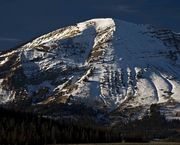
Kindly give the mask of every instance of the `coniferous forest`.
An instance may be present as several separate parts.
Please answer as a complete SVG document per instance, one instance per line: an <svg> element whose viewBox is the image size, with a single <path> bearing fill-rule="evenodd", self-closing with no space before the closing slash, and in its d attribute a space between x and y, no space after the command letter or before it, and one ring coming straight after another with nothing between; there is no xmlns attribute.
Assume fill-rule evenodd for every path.
<svg viewBox="0 0 180 145"><path fill-rule="evenodd" d="M26 113L9 110L4 109L0 107L0 117L1 115L0 124L0 145L34 145L48 144L65 143L79 143L100 142L120 142L121 138L119 134L114 133L110 130L106 128L88 127L84 127L77 123L69 123L54 121L50 119L48 119L38 115L38 116L30 113Z"/></svg>
<svg viewBox="0 0 180 145"><path fill-rule="evenodd" d="M70 123L55 121L51 119L45 118L40 115L35 115L35 114L16 111L9 110L0 108L0 117L1 115L0 124L0 145L38 145L45 144L68 143L87 143L110 142L123 142L121 141L130 142L146 142L150 141L154 139L164 139L167 141L180 141L180 121L176 120L172 121L168 121L155 109L151 107L151 114L141 120L137 120L125 124L123 123L116 126L112 128L108 127L96 127L92 125L84 126L77 122L76 123L72 122Z"/></svg>

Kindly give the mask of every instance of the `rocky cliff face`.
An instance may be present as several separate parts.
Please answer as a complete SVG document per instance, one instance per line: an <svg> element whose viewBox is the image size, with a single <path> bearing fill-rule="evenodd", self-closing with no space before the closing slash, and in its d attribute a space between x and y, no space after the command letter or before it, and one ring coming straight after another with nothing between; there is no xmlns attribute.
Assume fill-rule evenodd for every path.
<svg viewBox="0 0 180 145"><path fill-rule="evenodd" d="M115 122L123 118L132 118L130 119L140 118L146 114L152 104L156 104L160 105L164 114L170 118L177 118L180 111L180 55L180 35L169 30L156 28L149 25L138 25L118 20L109 19L94 19L71 26L57 30L42 36L14 50L7 51L0 54L0 100L1 104L16 105L26 107L52 106L57 114L62 111L53 106L66 106L70 108L75 105L81 106L86 106L94 111L99 110L103 112L101 116L108 116ZM70 110L68 115L72 115Z"/></svg>

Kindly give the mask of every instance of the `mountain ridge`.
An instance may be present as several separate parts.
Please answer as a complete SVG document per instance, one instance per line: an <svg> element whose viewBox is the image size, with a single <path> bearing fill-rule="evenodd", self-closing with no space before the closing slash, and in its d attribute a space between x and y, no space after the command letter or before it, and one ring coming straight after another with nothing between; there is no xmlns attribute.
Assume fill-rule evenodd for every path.
<svg viewBox="0 0 180 145"><path fill-rule="evenodd" d="M115 20L110 18L94 19L83 22L76 25L59 29L39 37L17 49L0 54L0 95L1 103L6 104L15 104L19 102L28 102L29 106L46 105L53 104L80 105L82 104L94 110L102 110L108 113L116 111L120 114L124 111L126 118L141 118L149 111L151 104L160 104L162 112L169 118L179 118L178 113L180 110L180 98L179 94L180 90L179 75L180 63L179 59L180 45L180 35L166 29L158 29L150 25L138 25L119 20ZM117 120L123 116L116 115L114 120Z"/></svg>

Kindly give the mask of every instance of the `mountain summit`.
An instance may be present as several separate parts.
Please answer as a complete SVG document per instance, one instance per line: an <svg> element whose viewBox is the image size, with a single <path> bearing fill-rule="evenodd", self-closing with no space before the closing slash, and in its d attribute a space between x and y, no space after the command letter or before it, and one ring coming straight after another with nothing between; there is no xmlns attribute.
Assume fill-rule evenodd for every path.
<svg viewBox="0 0 180 145"><path fill-rule="evenodd" d="M98 109L104 115L108 115L113 121L118 119L127 118L135 119L140 118L147 114L152 104L156 104L160 106L162 112L169 118L179 118L180 108L180 35L169 30L157 28L150 25L138 25L119 20L115 20L110 18L104 19L94 19L83 22L73 26L62 28L44 35L16 49L0 53L0 101L2 105L23 107L25 109L30 107L36 109L42 106L51 106L55 108L58 106L65 106L69 108L75 105L81 106L82 105L93 110L95 113ZM59 114L59 109L54 109L48 112ZM73 115L69 112L67 116ZM77 112L73 107L73 111Z"/></svg>

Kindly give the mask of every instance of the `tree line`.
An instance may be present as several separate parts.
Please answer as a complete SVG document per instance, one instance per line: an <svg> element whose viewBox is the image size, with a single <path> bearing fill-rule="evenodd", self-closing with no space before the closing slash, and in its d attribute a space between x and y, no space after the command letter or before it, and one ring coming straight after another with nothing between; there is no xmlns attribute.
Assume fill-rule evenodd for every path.
<svg viewBox="0 0 180 145"><path fill-rule="evenodd" d="M121 123L113 127L101 127L93 125L82 125L78 122L71 122L61 121L61 122L46 118L41 115L34 114L32 113L22 112L0 108L0 144L3 145L23 145L21 144L28 145L54 144L63 143L85 143L122 142L122 141L129 142L146 142L150 141L154 139L165 139L168 141L180 141L180 121L176 120L171 121L167 121L163 115L158 111L159 109L157 105L152 105L150 115L146 116L140 120L135 120L131 122L125 123Z"/></svg>
<svg viewBox="0 0 180 145"><path fill-rule="evenodd" d="M70 123L54 121L54 120L46 118L40 115L36 115L32 113L28 113L4 109L0 107L0 144L3 145L34 145L64 143L73 143L106 142L120 142L121 138L119 134L111 131L109 128L95 127L89 127L81 126L81 124L75 123L74 122Z"/></svg>

